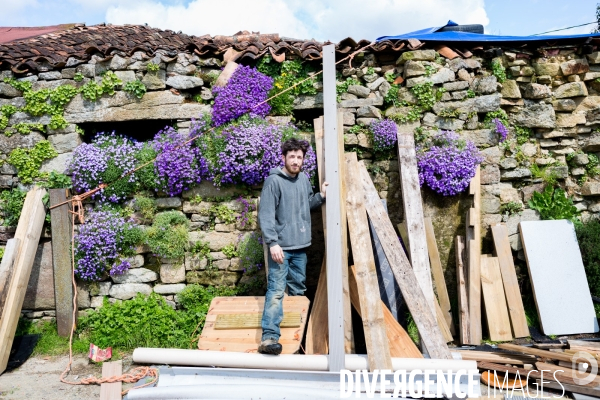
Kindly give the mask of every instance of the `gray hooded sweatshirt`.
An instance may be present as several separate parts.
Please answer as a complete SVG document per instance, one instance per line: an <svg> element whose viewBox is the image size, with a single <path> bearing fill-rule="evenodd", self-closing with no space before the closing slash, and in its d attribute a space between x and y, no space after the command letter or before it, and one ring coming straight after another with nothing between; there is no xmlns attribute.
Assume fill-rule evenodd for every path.
<svg viewBox="0 0 600 400"><path fill-rule="evenodd" d="M315 209L325 201L320 193L314 194L310 183L306 175L302 171L294 177L287 176L280 168L272 168L262 188L258 218L265 242L270 248L278 244L284 250L292 250L304 248L311 245L311 223L310 210Z"/></svg>

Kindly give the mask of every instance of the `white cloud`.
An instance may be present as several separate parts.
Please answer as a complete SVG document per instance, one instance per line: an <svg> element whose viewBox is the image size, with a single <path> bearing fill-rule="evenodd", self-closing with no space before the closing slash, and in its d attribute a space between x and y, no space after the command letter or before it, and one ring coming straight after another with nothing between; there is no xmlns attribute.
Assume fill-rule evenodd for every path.
<svg viewBox="0 0 600 400"><path fill-rule="evenodd" d="M262 33L278 33L282 36L338 41L349 36L355 39L365 39L372 40L380 36L394 35L434 26L442 26L450 19L462 24L478 23L484 25L489 23L483 0L373 0L369 1L359 0L263 0L259 1L233 0L218 2L211 0L194 0L186 5L165 5L157 1L149 0L138 2L121 2L114 4L119 0L100 0L106 4L110 4L106 12L106 21L115 24L147 24L154 27L173 30L196 35L231 35L241 30L258 31Z"/></svg>

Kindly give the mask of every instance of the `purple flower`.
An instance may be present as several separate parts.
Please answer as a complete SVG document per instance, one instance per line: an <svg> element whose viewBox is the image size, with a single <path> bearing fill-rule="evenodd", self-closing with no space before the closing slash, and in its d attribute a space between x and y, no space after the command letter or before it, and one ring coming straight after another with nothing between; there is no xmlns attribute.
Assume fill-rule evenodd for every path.
<svg viewBox="0 0 600 400"><path fill-rule="evenodd" d="M424 183L437 193L447 196L458 194L467 188L471 180L475 175L477 165L481 163L483 159L473 142L462 139L454 131L442 131L432 137L423 145L417 147L417 162L419 173L419 179L422 187Z"/></svg>
<svg viewBox="0 0 600 400"><path fill-rule="evenodd" d="M373 145L375 151L382 151L391 150L395 145L397 141L397 126L395 122L389 119L385 119L383 120L376 120L371 123L370 128L372 132L373 136Z"/></svg>
<svg viewBox="0 0 600 400"><path fill-rule="evenodd" d="M502 122L499 118L495 118L491 121L495 123L495 130L500 136L500 138L499 143L504 142L507 138L508 134L508 130L507 128Z"/></svg>
<svg viewBox="0 0 600 400"><path fill-rule="evenodd" d="M245 114L250 112L250 117L264 117L270 112L270 107L266 102L268 94L273 85L273 79L253 68L247 66L239 65L234 72L228 82L224 87L214 87L213 90L215 97L212 114L212 118L215 126L220 126Z"/></svg>

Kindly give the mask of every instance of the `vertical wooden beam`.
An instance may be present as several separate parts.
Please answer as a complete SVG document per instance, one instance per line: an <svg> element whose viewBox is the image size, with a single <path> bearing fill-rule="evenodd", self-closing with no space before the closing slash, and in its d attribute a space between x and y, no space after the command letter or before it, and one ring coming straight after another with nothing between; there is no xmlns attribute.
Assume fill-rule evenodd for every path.
<svg viewBox="0 0 600 400"><path fill-rule="evenodd" d="M360 301L360 307L370 371L377 369L392 369L390 351L388 343L376 273L374 256L372 248L368 222L358 167L357 153L345 153L346 170L345 177L347 191L346 198L346 204L347 218L357 283L357 288Z"/></svg>
<svg viewBox="0 0 600 400"><path fill-rule="evenodd" d="M508 231L506 225L500 224L496 224L491 227L503 283L514 336L517 338L529 336L529 332L522 299L517 279L515 267L508 237Z"/></svg>
<svg viewBox="0 0 600 400"><path fill-rule="evenodd" d="M468 286L469 316L470 325L469 338L469 344L480 345L482 338L481 295L481 215L480 206L481 202L480 183L480 168L478 165L475 177L470 181L469 193L474 196L473 203L473 207L468 211L467 226L467 242L468 268L468 274L467 278Z"/></svg>
<svg viewBox="0 0 600 400"><path fill-rule="evenodd" d="M424 219L426 236L428 244L428 250L433 278L437 292L440 307L444 318L452 334L456 333L455 332L451 309L450 301L444 276L444 272L441 263L433 226L431 218L428 217Z"/></svg>
<svg viewBox="0 0 600 400"><path fill-rule="evenodd" d="M336 92L335 45L328 45L323 47L323 83L324 105L324 146L327 151L327 158L325 159L326 179L328 183L326 207L327 211L327 233L326 237L327 255L327 285L329 344L329 370L337 372L345 367L344 307L343 302L343 269L349 266L342 261L347 257L343 254L344 243L342 243L343 234L342 217L343 213L342 194L342 180L338 147L338 122Z"/></svg>
<svg viewBox="0 0 600 400"><path fill-rule="evenodd" d="M2 311L5 303L10 280L12 276L15 260L21 243L18 238L13 238L8 240L5 249L4 255L0 264L0 316L2 315Z"/></svg>
<svg viewBox="0 0 600 400"><path fill-rule="evenodd" d="M456 265L457 277L457 286L459 314L459 338L461 343L469 343L469 331L470 325L469 321L468 302L464 261L465 257L464 252L465 250L464 237L458 235L455 239Z"/></svg>
<svg viewBox="0 0 600 400"><path fill-rule="evenodd" d="M327 298L327 283L326 256L325 254L320 272L317 288L313 302L309 319L307 323L306 346L306 354L328 354L328 321ZM325 168L324 145L324 126L323 115L321 117L314 119L315 144L316 148L319 189L324 180ZM326 220L326 206L324 203L321 208L322 213L324 236L327 237Z"/></svg>
<svg viewBox="0 0 600 400"><path fill-rule="evenodd" d="M481 257L481 282L489 334L492 341L509 341L513 338L511 333L510 322L499 265L497 257Z"/></svg>
<svg viewBox="0 0 600 400"><path fill-rule="evenodd" d="M410 264L402 247L392 224L381 202L377 191L363 163L359 163L359 168L365 199L365 205L369 216L376 230L397 282L402 292L407 305L421 336L423 342L431 358L451 359L452 357L436 320L435 307L432 311L418 282L415 273Z"/></svg>
<svg viewBox="0 0 600 400"><path fill-rule="evenodd" d="M409 243L408 245L412 267L431 311L435 316L435 299L432 284L424 222L423 208L418 173L413 132L398 130L398 155L400 170L400 176L403 202Z"/></svg>
<svg viewBox="0 0 600 400"><path fill-rule="evenodd" d="M69 216L69 204L67 203L50 210L52 225L52 249L56 316L58 336L69 337L74 322L73 319L73 294L72 275L71 252L71 222ZM66 189L49 189L50 206L63 203L67 200Z"/></svg>
<svg viewBox="0 0 600 400"><path fill-rule="evenodd" d="M30 276L42 229L45 218L45 208L42 202L42 198L46 194L46 190L34 186L27 194L14 238L20 239L21 243L14 265L14 269L8 289L5 305L0 322L0 373L4 372L6 368L26 290Z"/></svg>
<svg viewBox="0 0 600 400"><path fill-rule="evenodd" d="M118 381L119 382L107 383L102 383L101 385L100 400L118 400L122 399L121 392L122 382ZM122 375L122 361L115 361L113 362L104 362L102 368L102 377L105 378Z"/></svg>

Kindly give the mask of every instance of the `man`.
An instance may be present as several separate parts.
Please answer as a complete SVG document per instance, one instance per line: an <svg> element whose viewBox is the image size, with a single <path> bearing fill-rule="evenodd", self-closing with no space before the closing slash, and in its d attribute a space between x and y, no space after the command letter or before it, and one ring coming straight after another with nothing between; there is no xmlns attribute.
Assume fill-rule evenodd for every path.
<svg viewBox="0 0 600 400"><path fill-rule="evenodd" d="M310 210L317 208L324 202L327 183L323 183L320 193L314 194L308 178L301 170L305 155L309 147L307 142L293 138L284 142L281 150L284 167L272 169L263 186L258 217L264 241L269 248L267 290L262 321L262 339L258 349L259 353L279 355L283 348L278 342L280 335L280 324L283 318L283 298L286 285L290 296L299 296L305 293L306 264L307 260L305 249L311 245L311 227Z"/></svg>

